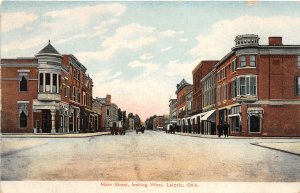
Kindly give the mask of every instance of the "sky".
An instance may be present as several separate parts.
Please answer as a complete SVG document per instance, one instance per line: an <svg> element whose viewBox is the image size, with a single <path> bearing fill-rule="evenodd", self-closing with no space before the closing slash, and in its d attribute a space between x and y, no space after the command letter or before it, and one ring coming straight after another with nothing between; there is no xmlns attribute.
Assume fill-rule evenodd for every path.
<svg viewBox="0 0 300 193"><path fill-rule="evenodd" d="M199 1L185 2L181 1L173 2L141 2L77 1L3 1L1 7L2 16L1 27L1 58L32 57L42 49L51 39L51 44L62 54L72 54L87 68L87 72L93 80L94 84L93 97L103 97L107 94L112 95L112 102L117 104L123 110L137 114L144 120L154 114L159 115L168 114L169 110L168 103L170 98L175 98L176 85L184 78L192 84L192 70L203 60L219 60L229 52L234 45L235 36L243 34L257 34L260 38L260 44L267 44L268 36L283 36L283 44L300 44L300 1L282 2L251 1L211 2Z"/></svg>

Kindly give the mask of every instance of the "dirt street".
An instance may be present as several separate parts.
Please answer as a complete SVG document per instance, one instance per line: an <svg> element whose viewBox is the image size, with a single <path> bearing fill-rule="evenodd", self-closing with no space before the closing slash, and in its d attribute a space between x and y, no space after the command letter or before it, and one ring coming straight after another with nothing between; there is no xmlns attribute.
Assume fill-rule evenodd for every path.
<svg viewBox="0 0 300 193"><path fill-rule="evenodd" d="M16 150L5 149L5 153L1 158L1 180L93 180L134 181L248 181L295 182L300 182L300 156L293 155L252 145L249 142L296 141L294 139L206 139L175 135L152 131L146 131L145 134L129 132L124 136L98 136L87 138L53 139L20 139L15 138L1 139L2 144L9 143L30 143L35 144L35 140L44 144L28 148ZM9 146L2 145L2 148L9 148Z"/></svg>

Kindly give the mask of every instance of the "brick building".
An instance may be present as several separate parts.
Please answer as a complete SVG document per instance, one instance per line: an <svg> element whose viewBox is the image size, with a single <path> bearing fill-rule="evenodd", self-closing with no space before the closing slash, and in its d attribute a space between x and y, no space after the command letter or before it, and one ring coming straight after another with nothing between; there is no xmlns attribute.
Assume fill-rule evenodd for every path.
<svg viewBox="0 0 300 193"><path fill-rule="evenodd" d="M164 116L156 116L153 120L153 130L163 130L164 124Z"/></svg>
<svg viewBox="0 0 300 193"><path fill-rule="evenodd" d="M192 72L193 78L193 106L192 104L193 110L192 123L193 133L199 133L206 134L206 125L211 123L211 121L205 121L208 123L203 124L203 118L201 122L201 119L199 118L205 114L201 112L205 112L208 110L207 108L203 109L203 107L207 105L209 99L207 98L212 99L215 93L208 90L212 90L214 91L214 87L213 89L208 89L208 85L207 87L205 82L204 86L202 80L202 79L206 78L209 73L211 73L211 72L214 67L214 65L219 61L213 60L208 60L206 61L202 61L196 66ZM207 82L209 83L209 86L212 86L213 82L210 78ZM207 90L203 91L204 87Z"/></svg>
<svg viewBox="0 0 300 193"><path fill-rule="evenodd" d="M36 99L38 94L38 62L36 58L18 58L16 59L1 59L1 105L2 105L1 112L1 132L5 132L16 133L16 132L23 133L34 132L35 124L41 124L39 123L33 123L33 99Z"/></svg>
<svg viewBox="0 0 300 193"><path fill-rule="evenodd" d="M1 98L2 104L1 115L1 132L17 133L36 132L50 133L79 132L83 132L92 131L92 113L86 117L79 113L86 109L91 111L92 88L93 86L92 79L85 74L86 68L72 55L62 55L51 45L49 40L49 44L42 49L35 57L29 58L1 59L1 81L2 93Z"/></svg>
<svg viewBox="0 0 300 193"><path fill-rule="evenodd" d="M92 104L92 110L94 113L94 124L93 124L95 128L95 131L102 131L101 128L101 112L102 114L101 109L102 105L97 99L93 99Z"/></svg>
<svg viewBox="0 0 300 193"><path fill-rule="evenodd" d="M259 36L248 34L237 36L235 40L235 47L215 65L216 69L216 124L222 124L226 122L230 124L230 135L255 136L300 136L300 119L298 118L300 114L300 94L299 90L300 80L300 45L283 45L281 37L269 37L269 45L259 45Z"/></svg>
<svg viewBox="0 0 300 193"><path fill-rule="evenodd" d="M185 79L183 79L178 85L177 83L177 88L176 92L177 96L177 112L178 126L178 131L182 132L180 131L186 132L188 128L189 124L187 118L188 118L187 109L187 105L186 98L188 93L193 89L193 85L187 83Z"/></svg>
<svg viewBox="0 0 300 193"><path fill-rule="evenodd" d="M177 123L177 99L169 99L169 119L171 123Z"/></svg>

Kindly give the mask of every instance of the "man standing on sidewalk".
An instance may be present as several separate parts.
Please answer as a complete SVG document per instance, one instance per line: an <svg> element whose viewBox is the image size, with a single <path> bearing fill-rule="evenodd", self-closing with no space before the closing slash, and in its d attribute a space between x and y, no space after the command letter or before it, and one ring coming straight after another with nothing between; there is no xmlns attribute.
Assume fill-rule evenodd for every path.
<svg viewBox="0 0 300 193"><path fill-rule="evenodd" d="M229 124L227 123L226 122L223 126L225 138L227 137L228 139L228 134L229 130L228 132L229 128Z"/></svg>

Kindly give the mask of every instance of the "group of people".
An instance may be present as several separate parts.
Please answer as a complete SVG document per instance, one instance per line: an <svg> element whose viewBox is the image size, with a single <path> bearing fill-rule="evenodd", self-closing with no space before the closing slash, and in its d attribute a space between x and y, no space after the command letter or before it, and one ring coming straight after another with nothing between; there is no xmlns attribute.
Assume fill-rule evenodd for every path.
<svg viewBox="0 0 300 193"><path fill-rule="evenodd" d="M225 139L227 137L228 139L229 128L229 124L225 122L224 124L219 124L217 127L218 133L218 137L221 137L224 133Z"/></svg>

